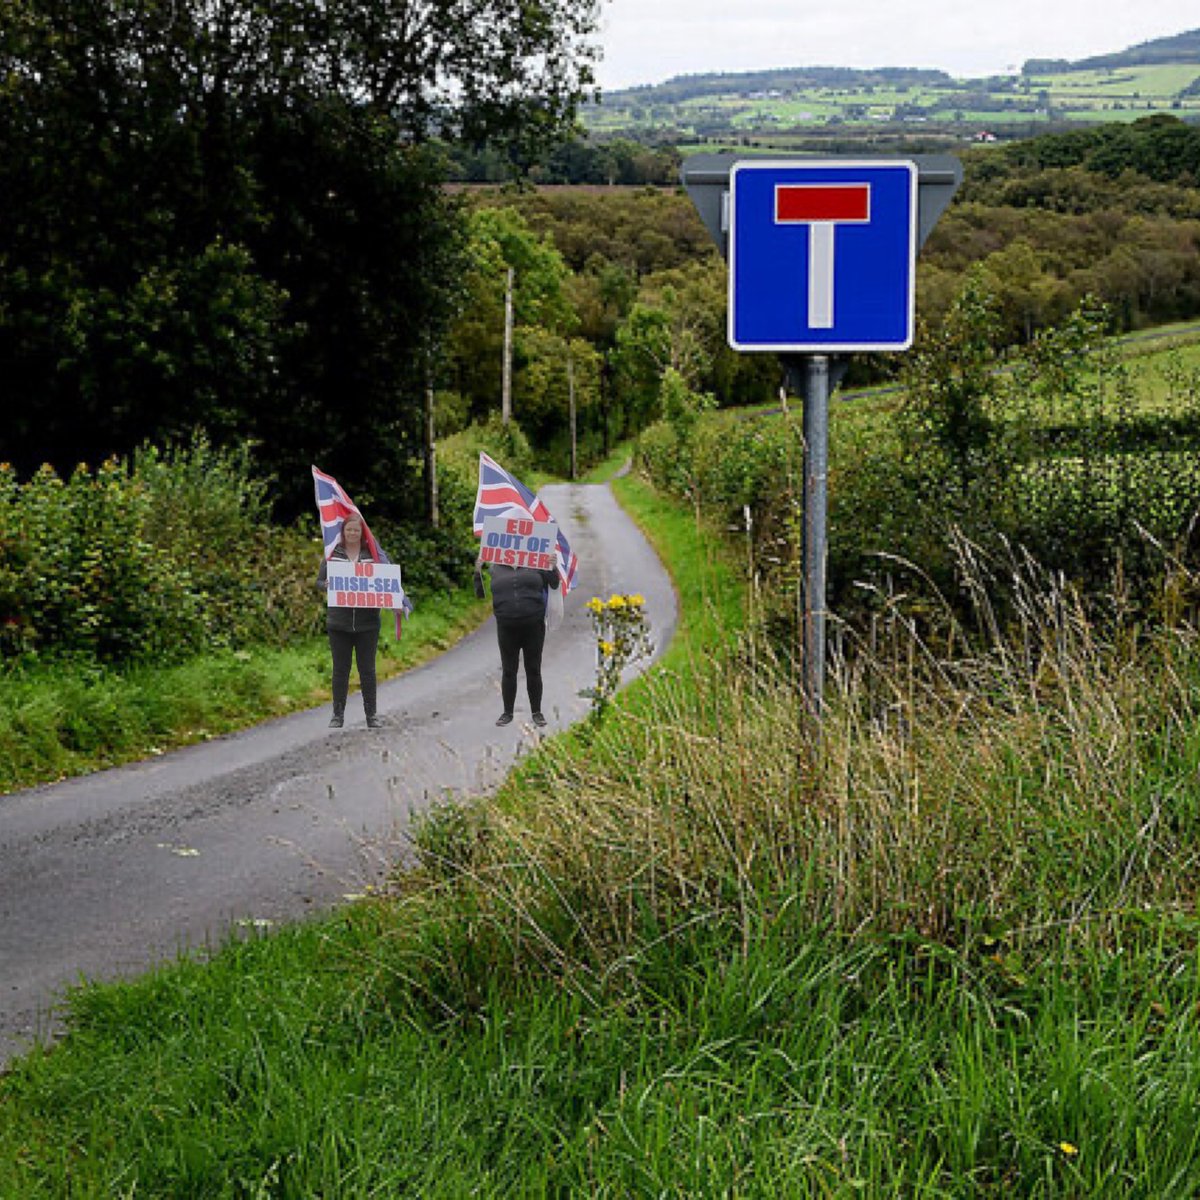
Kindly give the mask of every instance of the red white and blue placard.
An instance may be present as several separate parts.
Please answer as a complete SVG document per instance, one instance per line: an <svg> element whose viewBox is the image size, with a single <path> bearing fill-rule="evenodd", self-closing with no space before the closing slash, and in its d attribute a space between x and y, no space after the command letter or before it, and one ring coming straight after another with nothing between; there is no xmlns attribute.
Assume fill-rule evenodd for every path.
<svg viewBox="0 0 1200 1200"><path fill-rule="evenodd" d="M737 162L730 171L729 251L729 344L738 351L808 352L905 350L913 343L918 215L918 169L909 161L790 160Z"/></svg>

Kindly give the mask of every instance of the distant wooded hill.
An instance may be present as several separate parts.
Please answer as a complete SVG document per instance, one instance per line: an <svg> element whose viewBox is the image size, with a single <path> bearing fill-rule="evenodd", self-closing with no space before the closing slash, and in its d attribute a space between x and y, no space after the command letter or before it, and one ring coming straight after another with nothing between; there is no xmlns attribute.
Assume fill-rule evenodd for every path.
<svg viewBox="0 0 1200 1200"><path fill-rule="evenodd" d="M893 67L867 69L819 66L765 69L751 72L696 73L678 76L658 84L639 85L606 93L600 103L621 105L632 102L673 103L698 97L754 92L785 91L806 87L941 86L968 88L978 86L978 79L956 79L943 70ZM1200 28L1166 37L1151 40L1117 52L1074 61L1063 59L1027 59L1020 72L1023 76L1076 71L1091 71L1160 64L1200 65Z"/></svg>
<svg viewBox="0 0 1200 1200"><path fill-rule="evenodd" d="M1200 64L1200 28L1172 36L1152 40L1118 52L1070 62L1063 60L1029 60L1023 68L1023 73L1039 73L1069 71L1109 70L1118 68L1171 63Z"/></svg>
<svg viewBox="0 0 1200 1200"><path fill-rule="evenodd" d="M638 86L608 93L603 103L619 104L634 103L673 104L700 97L790 91L805 88L955 86L955 80L944 71L908 68L882 68L869 70L834 67L803 67L732 73L698 73L676 77L660 84Z"/></svg>

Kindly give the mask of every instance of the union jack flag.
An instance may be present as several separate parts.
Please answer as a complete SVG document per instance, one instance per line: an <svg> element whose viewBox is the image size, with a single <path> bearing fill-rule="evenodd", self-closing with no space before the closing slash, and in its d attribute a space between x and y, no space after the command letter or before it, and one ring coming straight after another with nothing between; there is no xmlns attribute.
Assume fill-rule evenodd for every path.
<svg viewBox="0 0 1200 1200"><path fill-rule="evenodd" d="M483 535L483 521L488 517L523 517L542 522L554 522L553 518L545 504L516 478L487 455L480 452L479 481L474 514L473 530L476 537ZM560 527L557 536L557 564L564 592L569 592L574 585L578 561Z"/></svg>
<svg viewBox="0 0 1200 1200"><path fill-rule="evenodd" d="M340 540L345 520L352 515L357 517L362 524L363 542L374 561L387 563L391 561L371 532L359 509L333 477L320 471L316 466L312 466L316 500L320 518L324 547L324 556L327 561Z"/></svg>

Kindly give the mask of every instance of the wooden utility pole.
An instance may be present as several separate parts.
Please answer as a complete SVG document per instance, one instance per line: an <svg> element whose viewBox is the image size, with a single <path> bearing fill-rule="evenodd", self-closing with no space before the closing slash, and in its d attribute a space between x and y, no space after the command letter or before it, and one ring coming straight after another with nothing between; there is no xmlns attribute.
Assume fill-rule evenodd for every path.
<svg viewBox="0 0 1200 1200"><path fill-rule="evenodd" d="M570 478L573 482L577 476L577 435L576 402L573 363L573 356L568 343L567 360L570 436Z"/></svg>
<svg viewBox="0 0 1200 1200"><path fill-rule="evenodd" d="M515 273L513 267L508 267L505 301L505 315L502 388L502 423L507 426L511 417L511 371L513 328L513 290Z"/></svg>
<svg viewBox="0 0 1200 1200"><path fill-rule="evenodd" d="M436 457L433 378L430 362L427 358L425 397L424 428L424 451L425 485L428 518L430 527L436 529L439 525L439 513Z"/></svg>

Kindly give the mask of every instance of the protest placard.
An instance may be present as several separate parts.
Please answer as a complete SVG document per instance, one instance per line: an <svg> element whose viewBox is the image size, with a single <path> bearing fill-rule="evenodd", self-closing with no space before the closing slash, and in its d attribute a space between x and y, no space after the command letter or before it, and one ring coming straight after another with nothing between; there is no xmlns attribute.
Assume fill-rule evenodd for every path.
<svg viewBox="0 0 1200 1200"><path fill-rule="evenodd" d="M486 563L516 567L527 567L543 570L557 570L556 544L558 531L554 522L538 522L528 519L504 517L486 517L483 522L480 553L481 560Z"/></svg>
<svg viewBox="0 0 1200 1200"><path fill-rule="evenodd" d="M399 610L403 607L404 593L401 583L401 567L396 564L387 564L366 560L351 562L330 559L327 570L327 606L332 607L351 607Z"/></svg>

